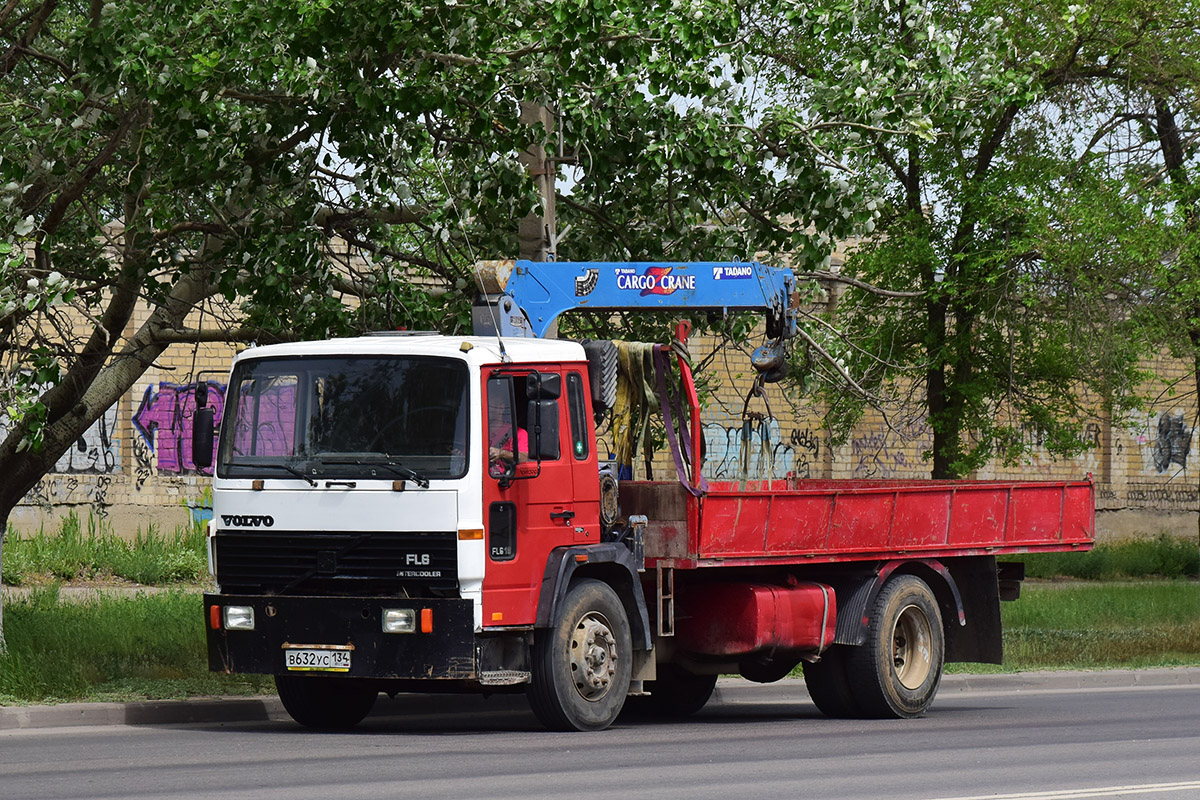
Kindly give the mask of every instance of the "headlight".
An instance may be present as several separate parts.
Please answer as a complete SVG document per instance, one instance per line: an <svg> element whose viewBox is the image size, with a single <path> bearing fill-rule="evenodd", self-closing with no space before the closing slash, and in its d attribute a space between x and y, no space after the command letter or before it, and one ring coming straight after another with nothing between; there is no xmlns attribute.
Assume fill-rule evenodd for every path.
<svg viewBox="0 0 1200 800"><path fill-rule="evenodd" d="M382 620L382 629L384 633L411 633L415 631L416 616L414 609L383 609Z"/></svg>
<svg viewBox="0 0 1200 800"><path fill-rule="evenodd" d="M227 630L253 630L255 626L254 614L254 610L252 606L225 606L223 610L224 628Z"/></svg>

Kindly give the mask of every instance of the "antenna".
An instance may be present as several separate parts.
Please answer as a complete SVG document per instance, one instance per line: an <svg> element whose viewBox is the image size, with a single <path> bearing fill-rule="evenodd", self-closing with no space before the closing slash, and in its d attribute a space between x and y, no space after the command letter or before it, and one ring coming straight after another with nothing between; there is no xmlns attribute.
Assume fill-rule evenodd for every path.
<svg viewBox="0 0 1200 800"><path fill-rule="evenodd" d="M471 263L471 270L479 294L485 294L485 289L482 277L478 268L478 260L466 231L461 208L454 204L458 223ZM496 334L497 343L502 362L510 362L511 358L506 351L503 340L499 332L499 322L494 308L488 303L488 312L491 317ZM435 159L439 175L448 198L452 195L440 159Z"/></svg>

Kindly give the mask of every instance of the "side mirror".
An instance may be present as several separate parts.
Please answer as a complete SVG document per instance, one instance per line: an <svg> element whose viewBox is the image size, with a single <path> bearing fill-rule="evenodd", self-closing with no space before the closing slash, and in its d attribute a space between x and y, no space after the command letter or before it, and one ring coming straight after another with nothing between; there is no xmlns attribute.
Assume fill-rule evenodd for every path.
<svg viewBox="0 0 1200 800"><path fill-rule="evenodd" d="M527 410L527 418L533 431L530 437L530 456L538 460L556 460L560 458L559 408L557 400L529 400Z"/></svg>
<svg viewBox="0 0 1200 800"><path fill-rule="evenodd" d="M193 421L192 450L192 459L197 469L204 469L212 466L212 455L214 443L215 427L215 409L208 407L203 407L196 410Z"/></svg>

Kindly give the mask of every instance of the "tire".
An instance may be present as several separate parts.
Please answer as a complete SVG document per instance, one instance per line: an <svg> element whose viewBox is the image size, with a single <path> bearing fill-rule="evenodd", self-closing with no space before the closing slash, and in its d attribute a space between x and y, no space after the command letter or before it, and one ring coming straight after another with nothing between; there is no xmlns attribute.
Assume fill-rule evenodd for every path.
<svg viewBox="0 0 1200 800"><path fill-rule="evenodd" d="M650 694L645 710L656 716L677 718L689 716L699 711L711 698L717 679L717 675L698 675L674 664L658 664L657 669L657 678L653 681L646 681L644 687Z"/></svg>
<svg viewBox="0 0 1200 800"><path fill-rule="evenodd" d="M354 727L372 710L378 696L378 689L357 679L349 678L323 678L293 675L275 675L276 690L284 707L296 722L306 727L325 730L344 730Z"/></svg>
<svg viewBox="0 0 1200 800"><path fill-rule="evenodd" d="M915 576L901 574L888 581L876 599L865 643L851 651L848 660L848 675L855 699L863 716L871 718L911 718L920 716L928 709L937 691L942 673L945 642L942 621L936 599L927 584Z"/></svg>
<svg viewBox="0 0 1200 800"><path fill-rule="evenodd" d="M537 631L533 649L531 682L528 692L531 707L540 721L551 730L593 731L608 728L621 711L630 687L632 664L632 643L629 623L622 603L612 588L599 581L587 579L572 585L550 629Z"/></svg>
<svg viewBox="0 0 1200 800"><path fill-rule="evenodd" d="M814 704L825 716L836 719L853 718L862 716L852 690L847 672L848 647L840 645L833 645L825 652L819 662L803 664L803 673L807 689Z"/></svg>

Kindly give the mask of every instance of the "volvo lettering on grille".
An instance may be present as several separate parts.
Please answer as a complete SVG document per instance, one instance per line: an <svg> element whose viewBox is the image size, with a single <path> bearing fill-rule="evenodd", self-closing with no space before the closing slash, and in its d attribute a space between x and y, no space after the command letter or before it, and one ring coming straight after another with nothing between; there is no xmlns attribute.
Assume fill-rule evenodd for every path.
<svg viewBox="0 0 1200 800"><path fill-rule="evenodd" d="M269 515L222 515L221 518L224 525L236 527L272 527L274 524L274 518Z"/></svg>

